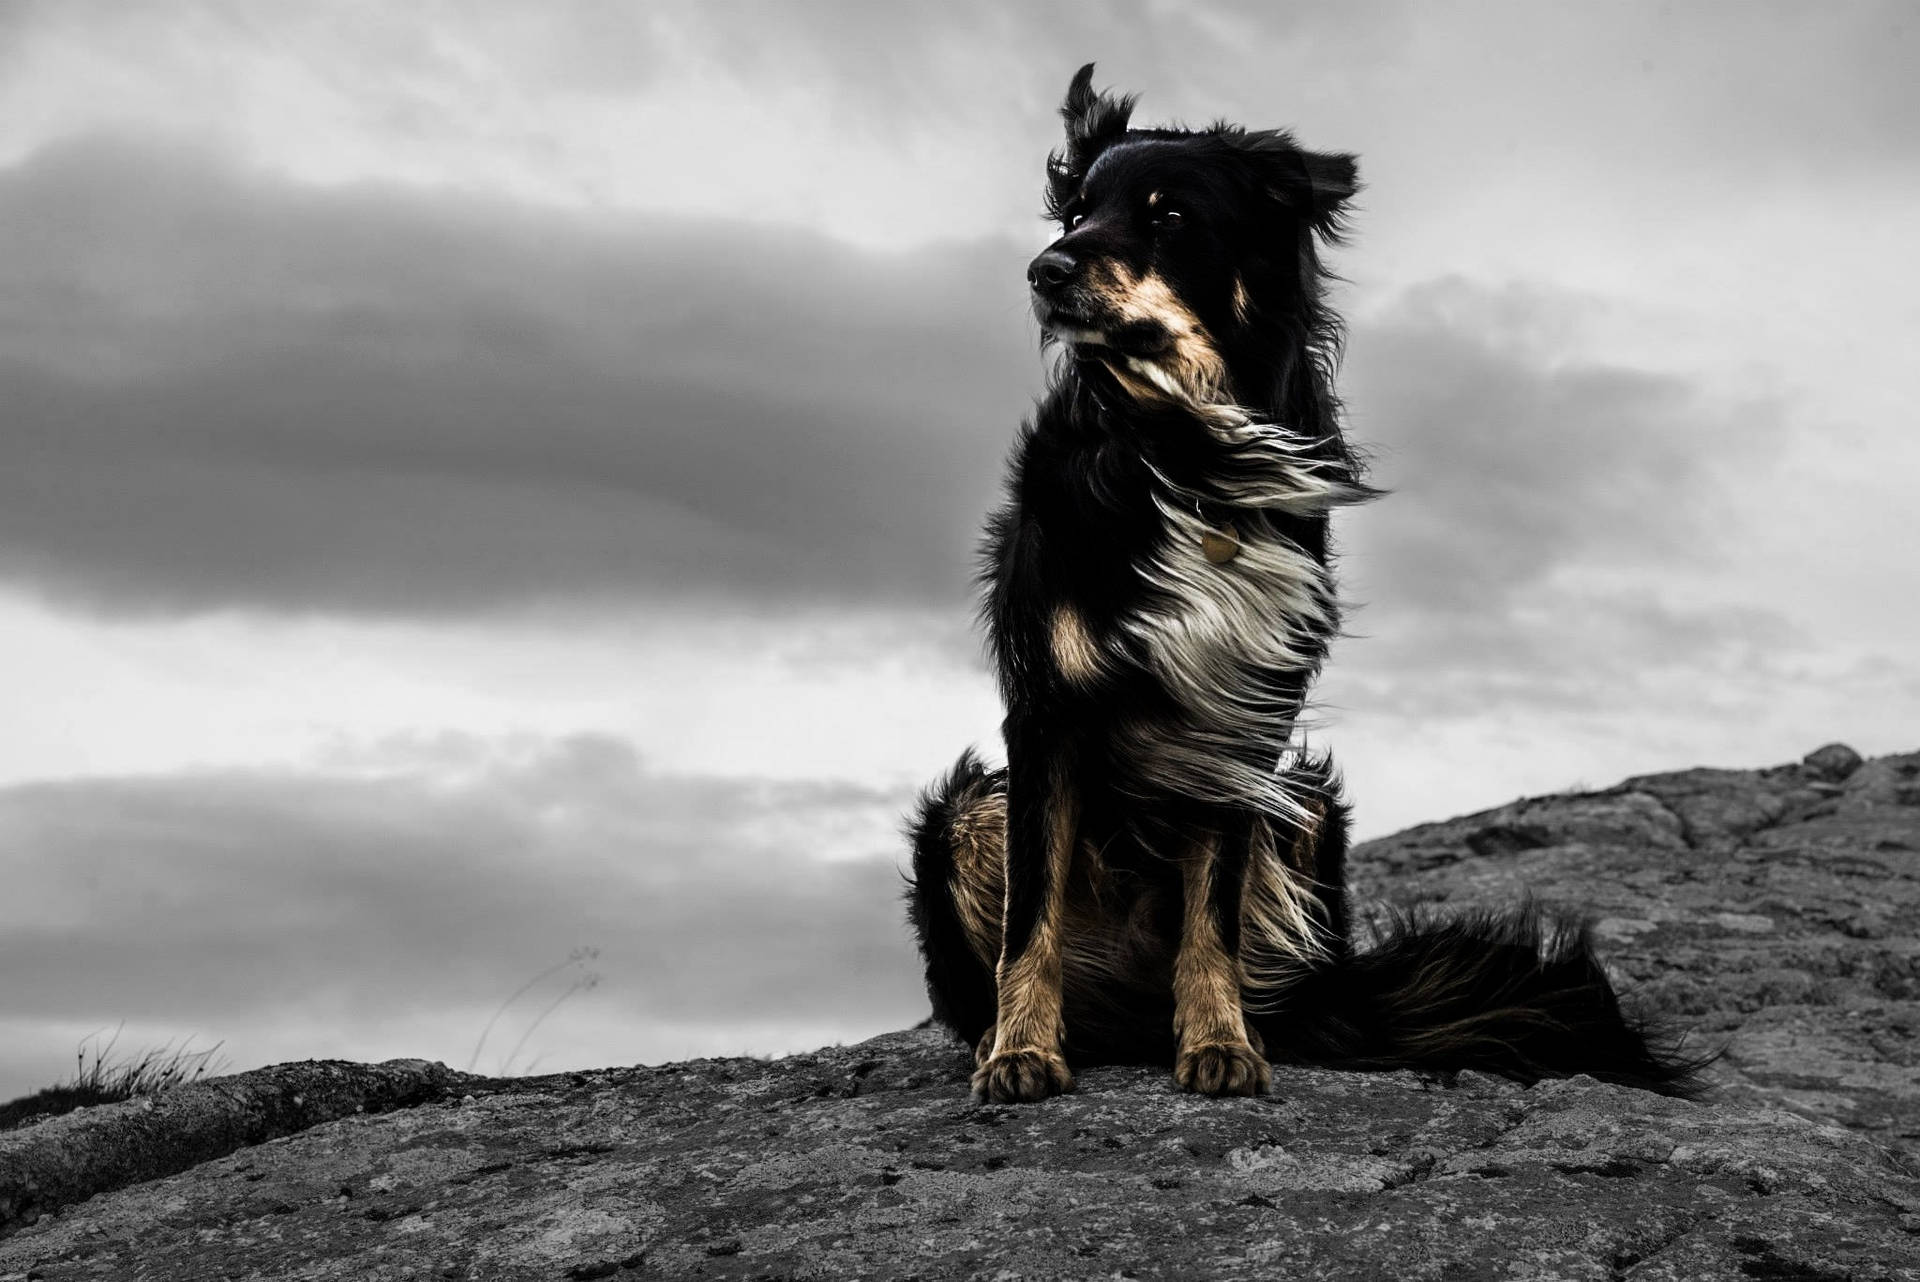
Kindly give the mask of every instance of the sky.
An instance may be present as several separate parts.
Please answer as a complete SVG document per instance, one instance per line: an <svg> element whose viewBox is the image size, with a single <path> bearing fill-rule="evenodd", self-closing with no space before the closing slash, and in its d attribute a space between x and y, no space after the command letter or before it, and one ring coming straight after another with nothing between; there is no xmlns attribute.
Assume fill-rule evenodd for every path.
<svg viewBox="0 0 1920 1282"><path fill-rule="evenodd" d="M1257 4L223 3L0 0L0 655L1 1099L59 1079L83 1046L214 1045L232 1070L296 1058L420 1056L494 1072L795 1050L911 1024L926 1005L900 911L901 812L963 746L997 753L998 711L971 620L973 548L1011 436L1046 377L1023 291L1060 96L1079 63L1141 99L1137 120L1291 125L1311 147L1358 153L1364 183L1335 301L1351 323L1342 393L1388 499L1340 517L1343 586L1355 609L1321 686L1314 737L1344 763L1363 837L1539 793L1694 765L1764 766L1841 739L1870 755L1919 747L1919 472L1920 23L1906 4Z"/></svg>

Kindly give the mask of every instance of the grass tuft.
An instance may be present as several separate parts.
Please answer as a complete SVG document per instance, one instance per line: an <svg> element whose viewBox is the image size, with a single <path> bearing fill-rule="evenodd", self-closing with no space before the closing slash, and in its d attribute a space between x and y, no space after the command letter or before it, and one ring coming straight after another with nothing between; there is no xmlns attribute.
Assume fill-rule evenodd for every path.
<svg viewBox="0 0 1920 1282"><path fill-rule="evenodd" d="M192 1049L191 1038L179 1044L167 1043L132 1058L120 1059L114 1056L121 1031L118 1027L108 1036L104 1030L82 1039L77 1049L75 1074L71 1082L55 1085L0 1105L0 1131L10 1130L85 1107L120 1102L140 1096L151 1096L219 1072L227 1063L218 1056L223 1042L201 1050Z"/></svg>
<svg viewBox="0 0 1920 1282"><path fill-rule="evenodd" d="M510 1051L498 1064L493 1075L499 1077L531 1075L540 1062L538 1057L518 1067L519 1058L533 1034L560 1006L577 994L592 991L601 983L602 975L589 967L601 955L598 946L580 946L571 950L567 957L535 975L503 1002L483 1029L467 1064L467 1072L474 1072L489 1038L498 1024L514 1006L543 986L550 992L558 990L526 1025Z"/></svg>

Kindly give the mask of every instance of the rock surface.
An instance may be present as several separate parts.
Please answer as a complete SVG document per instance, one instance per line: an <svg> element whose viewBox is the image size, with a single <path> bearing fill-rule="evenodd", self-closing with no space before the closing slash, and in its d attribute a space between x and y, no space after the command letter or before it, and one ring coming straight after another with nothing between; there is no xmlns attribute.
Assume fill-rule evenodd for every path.
<svg viewBox="0 0 1920 1282"><path fill-rule="evenodd" d="M1499 903L1527 893L1595 916L1607 961L1636 1006L1696 1032L1701 1044L1727 1048L1709 1075L1721 1101L1772 1104L1861 1131L1909 1157L1920 1154L1920 786L1920 752L1863 762L1844 745L1828 745L1798 764L1758 771L1696 770L1631 779L1605 792L1528 799L1473 816L1416 828L1360 847L1353 858L1356 891L1400 902Z"/></svg>
<svg viewBox="0 0 1920 1282"><path fill-rule="evenodd" d="M1449 1081L1278 1067L1271 1097L1221 1101L1185 1096L1155 1069L1087 1070L1075 1094L1035 1106L980 1107L966 1097L967 1053L931 1030L773 1061L722 1060L508 1081L465 1079L430 1065L318 1066L333 1092L313 1116L294 1065L209 1083L244 1117L278 1109L276 1126L250 1129L205 1100L93 1110L0 1137L0 1195L16 1198L19 1219L73 1201L0 1242L0 1279L840 1277L1920 1278L1920 1095L1913 1033L1920 1018L1920 754L1866 762L1830 747L1798 765L1757 772L1699 770L1638 779L1600 793L1534 799L1367 844L1353 859L1361 889L1398 901L1499 902L1524 891L1594 912L1618 974L1643 1007L1677 1017L1728 1047L1714 1100L1688 1104L1580 1079L1526 1088L1469 1073ZM137 1134L145 1166L111 1162Z"/></svg>
<svg viewBox="0 0 1920 1282"><path fill-rule="evenodd" d="M0 1235L37 1219L40 1215L104 1192L173 1174L198 1163L351 1114L378 1113L443 1097L450 1088L470 1079L439 1064L400 1059L376 1066L314 1060L183 1085L159 1095L82 1109L0 1135Z"/></svg>

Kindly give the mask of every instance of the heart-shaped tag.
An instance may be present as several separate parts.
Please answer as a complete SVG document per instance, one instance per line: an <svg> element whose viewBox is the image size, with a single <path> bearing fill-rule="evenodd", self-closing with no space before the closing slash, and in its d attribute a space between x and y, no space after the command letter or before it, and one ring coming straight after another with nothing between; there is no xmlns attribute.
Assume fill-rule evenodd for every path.
<svg viewBox="0 0 1920 1282"><path fill-rule="evenodd" d="M1219 531L1208 529L1201 535L1200 544L1203 555L1211 564L1222 565L1234 559L1241 551L1241 542L1233 524L1224 524Z"/></svg>

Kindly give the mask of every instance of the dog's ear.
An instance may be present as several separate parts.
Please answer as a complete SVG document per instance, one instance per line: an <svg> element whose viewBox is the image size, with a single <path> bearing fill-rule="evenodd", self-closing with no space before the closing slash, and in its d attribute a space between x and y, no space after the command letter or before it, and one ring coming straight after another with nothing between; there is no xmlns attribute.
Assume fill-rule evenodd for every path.
<svg viewBox="0 0 1920 1282"><path fill-rule="evenodd" d="M1096 64L1090 62L1081 67L1070 83L1061 111L1065 124L1069 156L1078 155L1087 161L1126 132L1137 97L1133 94L1116 97L1109 93L1096 93L1091 86Z"/></svg>
<svg viewBox="0 0 1920 1282"><path fill-rule="evenodd" d="M1347 204L1359 189L1357 160L1352 154L1325 153L1302 149L1298 152L1307 182L1307 197L1316 229L1329 234L1336 232L1340 229Z"/></svg>
<svg viewBox="0 0 1920 1282"><path fill-rule="evenodd" d="M1349 201L1359 190L1356 158L1348 154L1316 152L1299 147L1285 129L1250 133L1226 126L1220 135L1242 153L1254 168L1254 176L1267 193L1325 238L1337 238L1345 228L1345 212Z"/></svg>
<svg viewBox="0 0 1920 1282"><path fill-rule="evenodd" d="M1083 65L1071 81L1060 112L1065 123L1066 142L1064 148L1048 155L1047 216L1057 218L1098 155L1126 133L1136 99L1135 95L1116 96L1092 89L1094 63Z"/></svg>

